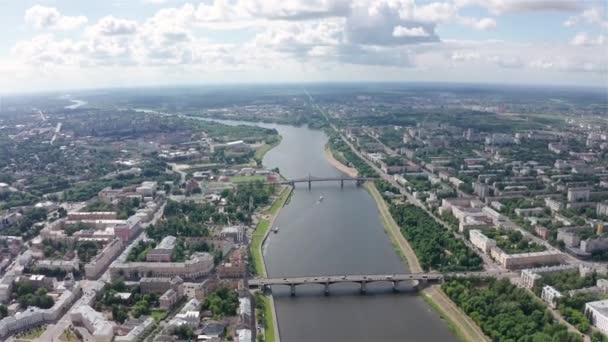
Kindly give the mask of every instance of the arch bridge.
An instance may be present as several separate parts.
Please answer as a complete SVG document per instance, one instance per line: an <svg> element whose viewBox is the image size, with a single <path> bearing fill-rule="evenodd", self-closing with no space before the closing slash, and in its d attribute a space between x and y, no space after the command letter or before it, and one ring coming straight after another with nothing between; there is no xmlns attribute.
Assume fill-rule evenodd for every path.
<svg viewBox="0 0 608 342"><path fill-rule="evenodd" d="M248 287L251 289L258 289L264 291L268 290L272 286L282 285L290 287L291 295L296 296L296 286L307 284L319 284L324 286L324 294L329 295L331 285L341 283L356 283L360 285L360 290L363 295L367 292L367 284L377 282L387 282L392 283L393 290L397 291L398 284L405 281L415 281L419 284L440 283L449 278L459 278L476 277L480 278L502 276L501 272L492 271L488 272L482 271L480 272L464 272L442 273L435 272L402 274L368 275L344 275L322 276L297 277L256 278L248 280Z"/></svg>

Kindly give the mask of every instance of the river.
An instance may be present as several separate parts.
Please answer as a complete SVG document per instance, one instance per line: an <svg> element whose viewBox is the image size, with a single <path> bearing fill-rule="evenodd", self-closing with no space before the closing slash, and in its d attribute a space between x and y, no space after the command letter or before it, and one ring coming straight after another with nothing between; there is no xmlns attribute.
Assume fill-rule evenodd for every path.
<svg viewBox="0 0 608 342"><path fill-rule="evenodd" d="M386 274L407 272L407 267L394 250L390 240L381 223L375 202L365 189L347 183L341 190L339 182L331 183L313 183L310 192L305 183L296 187L290 202L282 209L275 223L279 228L279 232L269 236L263 249L268 275L272 277L356 274ZM368 295L359 295L359 285L351 284L332 285L329 296L323 296L323 287L319 285L303 285L297 287L297 296L291 298L288 287L273 287L281 341L285 342L340 341L458 341L457 337L433 309L415 292L407 290L407 285L397 294L392 293L392 287L387 282L368 285ZM323 132L306 128L272 124L258 124L264 127L277 129L283 138L281 144L267 153L263 161L264 165L269 168L279 167L283 176L290 179L312 176L336 176L341 174L327 162L323 152L328 138Z"/></svg>

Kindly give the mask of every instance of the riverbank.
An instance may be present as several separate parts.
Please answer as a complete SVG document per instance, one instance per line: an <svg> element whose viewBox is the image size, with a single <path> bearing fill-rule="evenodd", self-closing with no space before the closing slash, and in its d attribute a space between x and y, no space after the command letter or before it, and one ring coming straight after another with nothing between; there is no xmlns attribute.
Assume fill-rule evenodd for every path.
<svg viewBox="0 0 608 342"><path fill-rule="evenodd" d="M424 300L446 321L448 325L458 336L461 340L474 342L483 341L490 341L476 324L448 298L439 286L431 286L421 291ZM395 222L390 212L387 204L373 183L365 183L364 187L372 197L376 203L383 226L389 235L396 252L407 264L411 273L424 272L413 249L401 232L399 225ZM333 155L329 147L325 148L325 156L329 163L341 171L346 173L345 170L352 169L338 161ZM351 170L349 176L356 175L356 169L354 174Z"/></svg>
<svg viewBox="0 0 608 342"><path fill-rule="evenodd" d="M350 177L357 177L358 175L358 171L354 168L347 166L341 162L337 159L335 157L332 150L330 149L329 144L325 146L324 153L325 159L335 168L344 173Z"/></svg>
<svg viewBox="0 0 608 342"><path fill-rule="evenodd" d="M263 216L258 223L252 237L250 248L255 270L258 276L267 277L267 271L262 252L263 245L269 234L276 218L281 209L290 197L293 190L292 186L284 186L282 189L278 199L273 203L271 207ZM265 342L280 342L278 327L278 321L274 303L274 299L272 295L264 295L265 307Z"/></svg>
<svg viewBox="0 0 608 342"><path fill-rule="evenodd" d="M490 340L477 325L474 321L458 308L446 295L439 286L434 285L426 288L421 291L424 300L439 313L442 318L447 322L450 327L462 340L474 342ZM376 202L384 226L392 240L393 245L397 247L400 251L399 255L405 258L411 273L424 272L414 251L401 232L400 228L391 215L387 204L373 183L366 183L365 187Z"/></svg>
<svg viewBox="0 0 608 342"><path fill-rule="evenodd" d="M254 155L253 159L258 163L262 162L265 155L268 152L272 149L280 144L282 140L282 136L279 135L278 139L277 140L271 144L264 144L257 148Z"/></svg>

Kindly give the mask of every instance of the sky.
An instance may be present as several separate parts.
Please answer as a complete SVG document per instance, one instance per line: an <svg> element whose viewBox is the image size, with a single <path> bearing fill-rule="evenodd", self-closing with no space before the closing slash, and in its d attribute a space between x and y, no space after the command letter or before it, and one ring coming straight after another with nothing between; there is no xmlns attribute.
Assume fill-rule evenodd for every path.
<svg viewBox="0 0 608 342"><path fill-rule="evenodd" d="M204 1L164 0L0 0L0 93L130 86L244 83L382 81L415 82L455 82L591 86L608 88L608 1L604 0L208 0Z"/></svg>

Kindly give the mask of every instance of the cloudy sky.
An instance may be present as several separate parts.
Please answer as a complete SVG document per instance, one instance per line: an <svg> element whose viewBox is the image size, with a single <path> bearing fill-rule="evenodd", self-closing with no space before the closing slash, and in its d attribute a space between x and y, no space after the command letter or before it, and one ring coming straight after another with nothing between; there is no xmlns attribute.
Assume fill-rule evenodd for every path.
<svg viewBox="0 0 608 342"><path fill-rule="evenodd" d="M122 86L257 82L342 81L431 81L544 84L560 84L608 87L608 2L604 0L208 0L204 1L162 0L0 0L0 92Z"/></svg>

